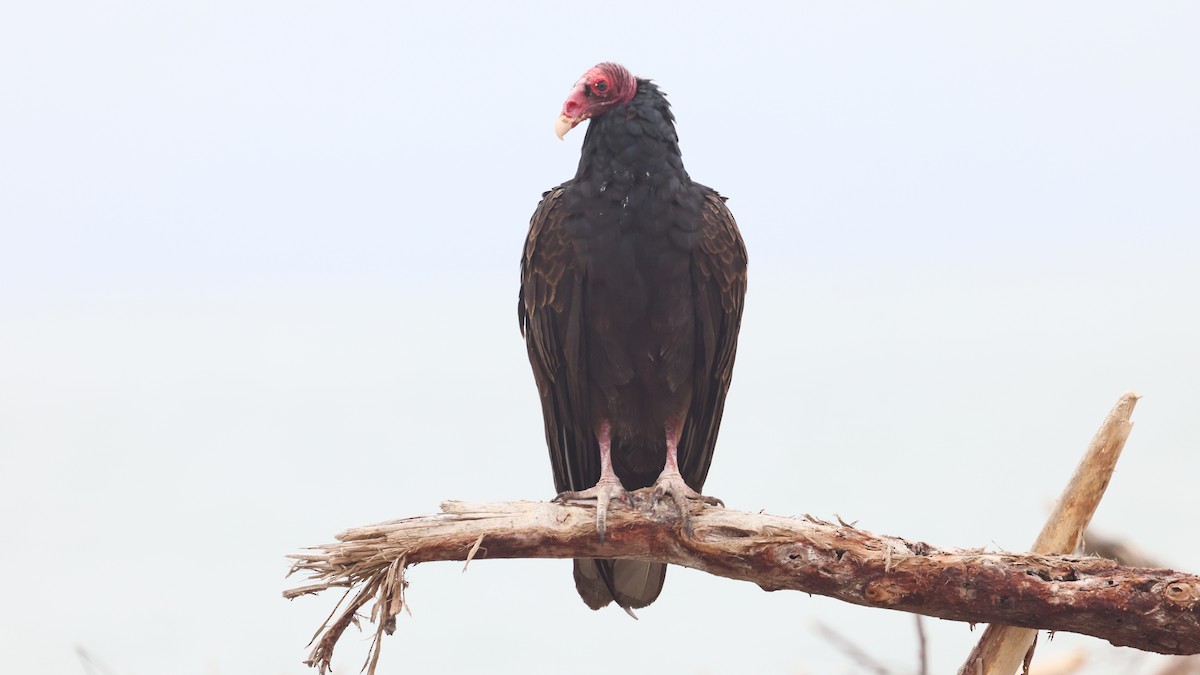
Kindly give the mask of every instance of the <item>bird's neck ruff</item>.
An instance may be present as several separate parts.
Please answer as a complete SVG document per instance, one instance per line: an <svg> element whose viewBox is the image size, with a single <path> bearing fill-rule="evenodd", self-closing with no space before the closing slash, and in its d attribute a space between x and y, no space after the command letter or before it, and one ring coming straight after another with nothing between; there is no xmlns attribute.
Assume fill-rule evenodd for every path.
<svg viewBox="0 0 1200 675"><path fill-rule="evenodd" d="M603 115L591 119L584 139L576 180L591 178L635 182L685 177L672 111L664 95L650 80L639 79L636 94L630 102L612 108Z"/></svg>

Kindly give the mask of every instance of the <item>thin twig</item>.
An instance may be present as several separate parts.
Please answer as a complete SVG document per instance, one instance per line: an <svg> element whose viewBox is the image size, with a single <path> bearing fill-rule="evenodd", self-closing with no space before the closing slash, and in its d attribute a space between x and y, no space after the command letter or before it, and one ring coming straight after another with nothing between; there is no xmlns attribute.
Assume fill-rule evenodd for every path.
<svg viewBox="0 0 1200 675"><path fill-rule="evenodd" d="M465 573L469 564L474 558L480 549L484 536L481 534L469 551L463 566L463 572Z"/></svg>
<svg viewBox="0 0 1200 675"><path fill-rule="evenodd" d="M89 653L86 649L81 646L76 646L75 650L78 657L87 674L92 675L93 670L103 675L114 675L114 671Z"/></svg>
<svg viewBox="0 0 1200 675"><path fill-rule="evenodd" d="M814 628L836 647L863 668L878 675L891 675L891 671L881 664L850 640L822 622L818 621L814 623Z"/></svg>
<svg viewBox="0 0 1200 675"><path fill-rule="evenodd" d="M923 625L923 616L914 614L918 643L918 675L928 675L927 642L926 636Z"/></svg>

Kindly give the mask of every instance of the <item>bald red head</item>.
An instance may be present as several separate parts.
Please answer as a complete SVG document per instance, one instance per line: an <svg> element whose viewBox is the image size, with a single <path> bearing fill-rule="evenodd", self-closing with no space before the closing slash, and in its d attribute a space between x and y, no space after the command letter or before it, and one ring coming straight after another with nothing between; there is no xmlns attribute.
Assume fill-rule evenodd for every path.
<svg viewBox="0 0 1200 675"><path fill-rule="evenodd" d="M633 98L637 90L637 80L627 69L618 64L608 62L597 65L586 72L575 84L563 107L556 124L556 135L561 139L581 121L603 114L616 105L627 103Z"/></svg>

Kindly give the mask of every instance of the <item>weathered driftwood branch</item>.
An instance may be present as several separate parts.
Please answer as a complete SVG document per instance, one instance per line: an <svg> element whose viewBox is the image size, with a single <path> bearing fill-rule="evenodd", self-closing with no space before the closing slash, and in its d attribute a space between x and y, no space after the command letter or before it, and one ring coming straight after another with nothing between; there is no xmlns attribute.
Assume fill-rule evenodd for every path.
<svg viewBox="0 0 1200 675"><path fill-rule="evenodd" d="M1097 431L1030 551L1039 554L1067 554L1079 550L1084 533L1110 481L1125 443L1132 429L1131 417L1138 398L1135 392L1127 392L1118 400ZM1028 627L992 624L986 630L959 671L959 675L1011 675L1023 664L1028 665L1036 639L1036 632Z"/></svg>
<svg viewBox="0 0 1200 675"><path fill-rule="evenodd" d="M288 598L337 587L347 589L342 610L336 609L318 632L308 664L329 668L334 645L361 608L374 601L369 617L378 627L370 662L378 660L378 636L393 629L395 616L404 608L405 566L422 562L498 558L628 558L671 563L757 584L767 590L791 589L833 597L859 605L902 610L947 619L979 623L996 623L1081 633L1144 650L1170 654L1200 654L1200 577L1170 570L1125 567L1104 559L939 548L811 518L786 518L708 506L693 512L693 537L683 536L673 506L653 504L646 493L636 493L632 505L617 505L609 512L605 543L597 538L592 506L533 502L477 503L445 502L440 514L406 519L345 531L335 543L294 555L294 572L306 573L316 583L285 592Z"/></svg>

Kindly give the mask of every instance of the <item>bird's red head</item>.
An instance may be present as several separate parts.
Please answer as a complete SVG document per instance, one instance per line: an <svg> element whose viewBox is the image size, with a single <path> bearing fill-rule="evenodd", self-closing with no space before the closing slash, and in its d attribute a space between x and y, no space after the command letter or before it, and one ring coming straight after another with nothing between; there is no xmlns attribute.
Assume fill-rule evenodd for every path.
<svg viewBox="0 0 1200 675"><path fill-rule="evenodd" d="M637 92L637 80L627 69L618 64L608 62L599 64L586 72L575 84L563 107L556 124L556 133L560 140L572 129L583 120L602 115L614 106L629 102Z"/></svg>

